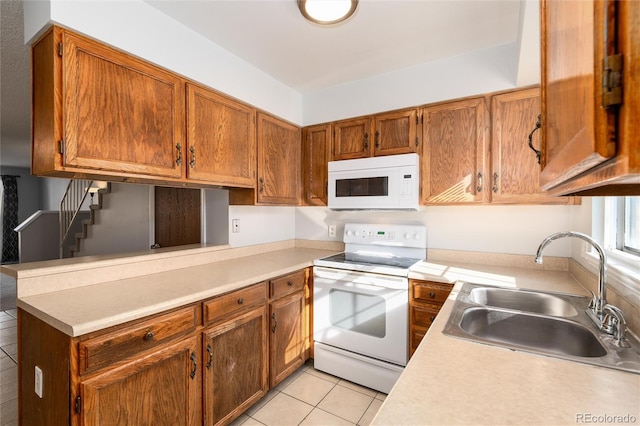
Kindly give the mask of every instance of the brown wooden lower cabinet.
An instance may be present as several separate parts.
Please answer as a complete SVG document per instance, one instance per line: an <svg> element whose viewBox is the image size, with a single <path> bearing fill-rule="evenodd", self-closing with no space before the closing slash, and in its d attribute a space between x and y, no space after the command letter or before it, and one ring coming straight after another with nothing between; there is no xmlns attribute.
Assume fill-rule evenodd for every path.
<svg viewBox="0 0 640 426"><path fill-rule="evenodd" d="M305 341L306 330L305 289L309 270L303 270L295 273L276 278L270 281L270 292L271 298L269 314L270 318L269 343L270 351L269 357L270 369L270 386L274 387L281 382L305 362L306 358Z"/></svg>
<svg viewBox="0 0 640 426"><path fill-rule="evenodd" d="M435 319L445 301L448 297L453 287L453 284L410 279L410 284L409 307L409 322L410 326L409 335L409 351L411 357L429 328Z"/></svg>
<svg viewBox="0 0 640 426"><path fill-rule="evenodd" d="M204 387L204 405L205 425L213 425L226 424L237 417L265 394L268 390L267 367L266 307L262 305L241 316L204 331Z"/></svg>
<svg viewBox="0 0 640 426"><path fill-rule="evenodd" d="M74 410L79 412L79 424L90 426L97 425L143 424L156 425L199 425L201 416L199 400L201 382L198 362L199 344L197 336L193 336L118 368L107 369L101 374L80 382L80 390L77 409L73 400Z"/></svg>
<svg viewBox="0 0 640 426"><path fill-rule="evenodd" d="M23 310L18 310L19 355L19 412L21 424L30 425L192 425L227 425L305 362L308 355L309 342L307 306L305 297L308 293L310 269L304 269L193 304L79 337L70 337ZM35 366L43 370L43 397L34 394Z"/></svg>

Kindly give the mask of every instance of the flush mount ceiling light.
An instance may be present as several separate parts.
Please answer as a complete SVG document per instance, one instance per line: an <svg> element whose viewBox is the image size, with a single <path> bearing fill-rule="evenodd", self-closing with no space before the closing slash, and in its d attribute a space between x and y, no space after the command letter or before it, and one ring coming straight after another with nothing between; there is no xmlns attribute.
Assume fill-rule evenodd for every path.
<svg viewBox="0 0 640 426"><path fill-rule="evenodd" d="M298 6L303 16L310 21L317 24L326 25L335 24L343 21L350 17L355 11L358 4L358 0L298 0Z"/></svg>

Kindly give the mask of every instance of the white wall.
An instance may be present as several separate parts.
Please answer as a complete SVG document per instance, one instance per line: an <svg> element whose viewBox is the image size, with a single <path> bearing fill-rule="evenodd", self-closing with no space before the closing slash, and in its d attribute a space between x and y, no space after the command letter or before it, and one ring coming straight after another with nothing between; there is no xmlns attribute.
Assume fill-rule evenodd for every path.
<svg viewBox="0 0 640 426"><path fill-rule="evenodd" d="M264 243L287 240L296 238L296 208L292 207L260 206L229 206L229 244L234 247L244 246ZM231 221L234 219L239 219L239 233L233 233L231 229Z"/></svg>
<svg viewBox="0 0 640 426"><path fill-rule="evenodd" d="M332 87L304 95L303 103L304 107L303 118L304 125L314 124L396 109L491 92L516 87L516 68L518 51L516 44L507 44L415 66L361 80Z"/></svg>
<svg viewBox="0 0 640 426"><path fill-rule="evenodd" d="M572 221L575 211L581 206L508 206L488 205L486 206L430 206L419 212L333 211L320 207L302 207L296 209L296 238L300 239L341 241L345 222L391 223L398 224L424 224L427 228L427 243L429 248L454 250L533 255L541 241L551 233L573 229ZM547 255L568 257L572 254L569 240L555 242L546 252ZM328 238L328 225L337 225L337 238Z"/></svg>
<svg viewBox="0 0 640 426"><path fill-rule="evenodd" d="M157 10L142 0L111 1L107 0L82 1L56 0L24 1L25 31L25 41L30 44L50 22L72 29L216 89L295 123L301 123L302 99L300 94L258 69Z"/></svg>
<svg viewBox="0 0 640 426"><path fill-rule="evenodd" d="M96 211L96 223L88 228L88 237L81 243L79 256L132 252L148 250L150 246L149 239L150 210L149 205L149 185L119 184L111 183L111 192L103 196L103 209Z"/></svg>

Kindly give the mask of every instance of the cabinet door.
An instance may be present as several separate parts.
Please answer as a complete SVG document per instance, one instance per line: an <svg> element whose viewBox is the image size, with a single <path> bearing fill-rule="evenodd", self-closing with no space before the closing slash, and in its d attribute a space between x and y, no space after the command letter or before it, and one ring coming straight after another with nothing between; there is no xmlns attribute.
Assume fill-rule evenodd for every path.
<svg viewBox="0 0 640 426"><path fill-rule="evenodd" d="M274 301L270 305L270 386L274 387L303 364L305 323L304 308L304 290Z"/></svg>
<svg viewBox="0 0 640 426"><path fill-rule="evenodd" d="M543 189L549 189L611 158L615 153L615 136L609 133L613 117L601 106L602 92L602 77L601 64L604 54L603 36L604 12L604 1L585 0L581 1L541 1L542 77L542 128L543 136L541 184Z"/></svg>
<svg viewBox="0 0 640 426"><path fill-rule="evenodd" d="M194 336L125 365L80 382L80 400L75 411L80 411L82 425L198 425L202 423L200 397L201 391L200 348L199 339Z"/></svg>
<svg viewBox="0 0 640 426"><path fill-rule="evenodd" d="M184 153L187 164L187 175L189 179L199 180L226 185L249 187L255 187L255 154L256 150L255 127L255 110L249 107L208 90L191 84L187 84L187 137L188 153Z"/></svg>
<svg viewBox="0 0 640 426"><path fill-rule="evenodd" d="M490 179L492 203L543 203L566 204L572 201L572 197L554 197L540 192L540 166L537 162L535 154L528 146L528 138L535 126L540 110L539 88L533 88L494 96L491 102L491 143L492 167ZM539 147L540 131L535 131L532 138L534 147Z"/></svg>
<svg viewBox="0 0 640 426"><path fill-rule="evenodd" d="M362 158L370 157L372 153L372 144L370 143L371 123L371 118L362 118L340 121L334 124L333 155L333 160L340 160Z"/></svg>
<svg viewBox="0 0 640 426"><path fill-rule="evenodd" d="M488 156L487 145L487 117L484 97L466 100L446 103L424 108L423 115L422 195L423 203L468 203L488 201L488 185L486 160Z"/></svg>
<svg viewBox="0 0 640 426"><path fill-rule="evenodd" d="M419 144L419 138L417 130L419 120L417 110L409 110L377 115L374 118L374 156L400 154L417 152Z"/></svg>
<svg viewBox="0 0 640 426"><path fill-rule="evenodd" d="M332 127L330 123L321 125L308 127L303 130L303 142L302 147L304 191L304 203L307 205L317 205L326 206L328 197L327 191L328 177L328 162L331 161L331 141Z"/></svg>
<svg viewBox="0 0 640 426"><path fill-rule="evenodd" d="M257 204L272 204L299 205L301 175L300 170L301 160L301 136L299 128L280 120L265 114L257 113L258 122L257 126L258 136L258 181Z"/></svg>
<svg viewBox="0 0 640 426"><path fill-rule="evenodd" d="M266 306L262 306L232 320L204 332L204 359L205 367L204 383L205 425L227 424L264 395L268 389L267 374L267 341Z"/></svg>
<svg viewBox="0 0 640 426"><path fill-rule="evenodd" d="M184 86L179 77L83 37L65 32L63 36L63 59L64 151L64 166L129 173L179 178L183 176L184 138Z"/></svg>

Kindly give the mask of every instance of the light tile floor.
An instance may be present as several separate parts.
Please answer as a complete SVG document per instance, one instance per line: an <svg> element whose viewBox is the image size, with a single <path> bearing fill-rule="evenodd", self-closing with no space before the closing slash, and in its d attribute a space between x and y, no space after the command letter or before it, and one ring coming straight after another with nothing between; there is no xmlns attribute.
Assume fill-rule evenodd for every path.
<svg viewBox="0 0 640 426"><path fill-rule="evenodd" d="M368 425L379 409L386 395L313 369L313 361L311 360L272 390L233 423L234 426L243 425L247 426L256 425L322 425L326 426L351 425ZM0 311L0 426L13 426L18 424L17 374L17 313L15 308L5 311Z"/></svg>
<svg viewBox="0 0 640 426"><path fill-rule="evenodd" d="M322 425L326 426L341 425L369 425L387 395L313 369L312 359L293 374L273 389L232 424L234 426L264 425L268 426L303 425Z"/></svg>

